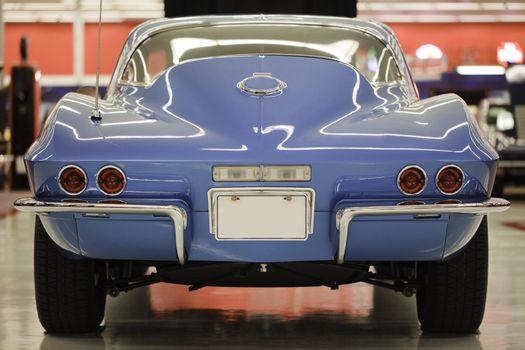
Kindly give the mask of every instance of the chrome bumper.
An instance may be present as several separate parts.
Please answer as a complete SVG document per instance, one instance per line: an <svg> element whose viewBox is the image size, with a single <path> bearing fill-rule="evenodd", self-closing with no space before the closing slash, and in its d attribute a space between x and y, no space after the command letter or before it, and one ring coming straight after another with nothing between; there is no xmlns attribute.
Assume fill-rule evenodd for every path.
<svg viewBox="0 0 525 350"><path fill-rule="evenodd" d="M184 231L187 225L187 214L184 209L176 206L135 205L131 204L112 204L90 203L45 202L36 200L33 198L22 198L15 201L14 206L17 209L24 212L45 213L69 213L92 214L129 214L164 215L169 217L173 222L175 233L175 240L178 260L180 264L184 264L186 260L184 245Z"/></svg>
<svg viewBox="0 0 525 350"><path fill-rule="evenodd" d="M186 260L184 245L184 230L187 224L187 213L183 208L172 206L139 205L119 204L81 203L49 202L38 201L33 198L21 198L14 203L15 208L23 212L46 213L60 212L64 213L99 214L140 214L163 215L170 217L174 225L177 254L180 264L184 264ZM342 265L345 256L349 225L354 218L361 216L404 215L447 214L471 214L484 215L488 213L505 211L511 206L509 201L498 198L492 198L484 202L479 203L447 204L414 205L400 206L349 207L339 210L336 217L336 226L339 232L339 247L336 261Z"/></svg>
<svg viewBox="0 0 525 350"><path fill-rule="evenodd" d="M337 262L341 265L344 261L348 236L348 228L353 219L360 216L404 215L451 214L475 214L482 215L494 212L501 212L507 210L510 206L510 202L506 200L498 198L492 198L484 202L478 203L446 204L412 205L398 206L353 207L345 208L338 211L336 217L336 226L339 232L339 244L337 256Z"/></svg>

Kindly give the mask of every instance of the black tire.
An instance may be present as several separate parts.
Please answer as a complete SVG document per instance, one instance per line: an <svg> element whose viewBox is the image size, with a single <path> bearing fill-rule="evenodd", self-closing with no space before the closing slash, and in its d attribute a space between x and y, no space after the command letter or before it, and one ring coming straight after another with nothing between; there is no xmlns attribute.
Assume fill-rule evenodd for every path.
<svg viewBox="0 0 525 350"><path fill-rule="evenodd" d="M138 263L134 263L132 267L132 269L131 273L133 277L141 277L145 275L148 270L149 266L137 264Z"/></svg>
<svg viewBox="0 0 525 350"><path fill-rule="evenodd" d="M482 321L485 307L487 287L488 267L488 241L487 218L484 217L480 226L471 241L455 256L444 262L429 262L420 264L419 280L420 284L417 294L417 305L418 315L422 330L426 332L476 333Z"/></svg>
<svg viewBox="0 0 525 350"><path fill-rule="evenodd" d="M501 176L497 176L494 183L492 192L492 196L495 197L502 197L504 192L504 178Z"/></svg>
<svg viewBox="0 0 525 350"><path fill-rule="evenodd" d="M98 331L104 315L106 295L103 285L103 266L91 260L73 260L64 257L49 237L38 216L35 223L34 271L36 303L39 320L48 333L84 333Z"/></svg>

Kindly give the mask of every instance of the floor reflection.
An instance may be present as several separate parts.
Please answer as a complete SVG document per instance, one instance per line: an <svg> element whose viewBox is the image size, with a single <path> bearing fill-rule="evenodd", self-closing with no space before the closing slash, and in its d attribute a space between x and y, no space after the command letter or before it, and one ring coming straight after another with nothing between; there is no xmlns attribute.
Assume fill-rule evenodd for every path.
<svg viewBox="0 0 525 350"><path fill-rule="evenodd" d="M211 287L188 293L186 286L177 286L166 284L158 284L150 287L150 296L151 310L155 314L187 309L198 310L205 310L212 309L228 312L234 310L253 315L277 315L284 319L290 319L301 318L308 314L317 313L330 313L337 312L356 318L369 316L373 307L374 288L370 285L360 284L350 287L343 287L338 290L333 291L327 288L229 288Z"/></svg>
<svg viewBox="0 0 525 350"><path fill-rule="evenodd" d="M287 347L297 348L398 349L431 349L451 345L456 349L483 349L476 336L460 337L445 336L433 337L422 336L418 328L415 312L415 300L405 298L390 291L359 284L344 287L337 291L320 288L255 289L235 288L208 288L189 293L185 287L166 285L160 285L131 292L121 298L110 300L105 328L98 337L63 338L46 335L39 349L44 350L67 348L84 349L117 349L216 348L220 349L245 348L265 349ZM72 346L79 343L82 347Z"/></svg>

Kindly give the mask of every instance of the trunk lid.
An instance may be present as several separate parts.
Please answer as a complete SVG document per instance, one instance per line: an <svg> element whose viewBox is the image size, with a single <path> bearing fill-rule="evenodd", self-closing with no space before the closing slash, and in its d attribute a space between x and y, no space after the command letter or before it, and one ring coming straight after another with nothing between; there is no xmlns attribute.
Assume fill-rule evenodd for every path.
<svg viewBox="0 0 525 350"><path fill-rule="evenodd" d="M314 147L321 149L375 145L377 140L360 139L359 133L373 131L379 133L391 131L393 125L376 120L386 113L406 105L406 96L399 86L384 88L373 87L355 68L336 61L318 58L287 56L244 56L207 59L183 63L170 69L160 76L151 87L144 89L127 88L120 96L135 111L140 110L148 112L141 116L139 112L134 118L150 120L139 127L129 122L116 128L105 128L103 123L101 129L104 137L122 144L147 139L153 139L160 143L169 143L169 149L185 151L177 154L184 158L184 154L191 151L194 158L198 156L193 152L226 151L246 151L250 159L254 159L254 151L261 157L269 152L278 157L275 151L297 148L303 150ZM259 73L270 74L272 78L285 82L286 86L280 93L263 96L255 96L239 90L238 83ZM271 79L261 82L247 81L252 87L259 85L260 89L271 88ZM355 137L348 138L347 132L353 133Z"/></svg>

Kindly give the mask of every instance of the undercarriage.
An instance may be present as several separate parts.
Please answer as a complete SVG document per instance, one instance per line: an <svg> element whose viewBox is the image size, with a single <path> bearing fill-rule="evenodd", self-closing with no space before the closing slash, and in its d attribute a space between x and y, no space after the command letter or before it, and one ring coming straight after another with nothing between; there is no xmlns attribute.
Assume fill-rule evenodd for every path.
<svg viewBox="0 0 525 350"><path fill-rule="evenodd" d="M336 291L342 285L362 282L390 289L408 296L413 296L417 288L417 263L351 263L339 264L328 262L309 262L275 263L264 264L258 263L220 263L196 262L183 265L164 264L150 267L145 263L135 262L105 262L107 280L105 286L108 294L112 296L118 296L121 292L125 292L141 287L161 282L188 285L191 292L209 286L232 287L301 287L324 286ZM137 274L146 270L146 274Z"/></svg>

